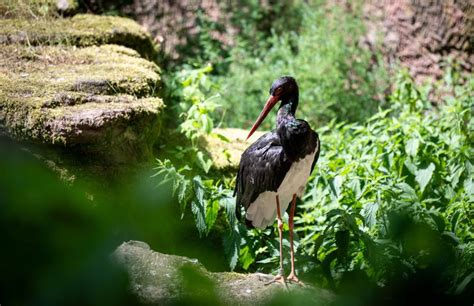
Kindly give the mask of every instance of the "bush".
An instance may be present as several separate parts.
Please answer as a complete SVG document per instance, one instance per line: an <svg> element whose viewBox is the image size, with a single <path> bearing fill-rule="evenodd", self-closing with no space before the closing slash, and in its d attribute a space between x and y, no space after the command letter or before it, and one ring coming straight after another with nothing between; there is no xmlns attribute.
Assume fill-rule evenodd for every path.
<svg viewBox="0 0 474 306"><path fill-rule="evenodd" d="M384 69L355 40L364 30L357 17L320 2L301 5L302 27L296 25L287 33L274 31L270 38L262 40L255 22L250 22L227 59L230 66L213 75L210 68L184 70L176 75L175 81L182 77L190 82L173 83L175 105L182 114L191 109L179 128L193 143L192 155L185 159L197 169L173 166L170 162L160 162L156 170L171 179L183 213L192 213L200 234L207 235L215 229L216 223L230 230L224 237L224 247L231 269L268 272L277 271L279 251L276 225L263 231L249 230L236 223L229 179L215 180L208 171L210 166L193 142L193 136L208 133L213 125L210 114L227 126L249 127L261 109L270 81L281 75L290 74L296 77L301 87L300 117L307 119L318 132L322 142L322 152L304 197L298 205L296 224L297 269L302 278L311 279L339 291L342 303L366 305L371 301L395 303L397 297L425 293L438 303L464 300L473 287L474 245L472 229L474 192L473 173L473 125L472 114L474 79L461 82L449 68L445 79L431 87L416 87L406 72L399 73L392 94L382 99L388 83ZM433 107L430 97L433 87L443 102L440 107ZM284 255L289 253L289 242L284 239ZM265 121L266 129L273 125L274 117ZM218 91L222 97L213 100L208 98ZM260 20L264 13L258 11L253 20ZM287 268L289 256L284 256Z"/></svg>
<svg viewBox="0 0 474 306"><path fill-rule="evenodd" d="M363 22L354 14L348 14L339 7L325 5L324 0L311 4L300 4L301 9L299 18L304 27L280 33L274 31L264 44L249 45L249 39L237 39L237 45L231 52L229 71L227 75L217 76L217 82L221 88L223 112L217 113L216 118L224 114L223 124L227 126L240 127L249 127L258 114L265 100L271 81L282 75L293 75L299 82L301 91L300 116L306 118L313 124L322 125L335 118L340 121L359 121L375 113L380 105L383 92L387 87L385 72L379 65L372 60L373 54L359 45L358 39L364 31ZM265 122L265 127L270 128L273 117Z"/></svg>
<svg viewBox="0 0 474 306"><path fill-rule="evenodd" d="M316 280L324 284L350 296L360 289L357 284L367 282L376 293L379 284L396 291L383 295L393 298L397 293L406 296L410 286L426 286L418 290L434 291L433 299L438 298L442 300L468 292L472 286L473 246L472 220L474 213L472 206L474 200L472 132L473 127L471 113L474 79L461 86L452 73L445 82L435 85L447 93L444 105L434 109L428 97L429 90L417 88L406 72L399 74L388 110L381 110L363 123L338 123L334 120L325 127L318 129L322 143L321 155L302 202L298 204L296 226L297 270L304 278ZM224 235L224 247L231 269L272 272L279 268L279 252L277 228L273 226L262 231L250 230L235 222L234 205L229 184L207 178L203 180L190 169L177 170L169 163L161 173L176 173L174 183L184 214L188 200L200 234L209 234L216 223L225 224L230 231ZM289 242L284 239L285 266L288 266ZM185 195L188 191L196 196L179 198L180 194ZM218 216L226 220L217 223Z"/></svg>
<svg viewBox="0 0 474 306"><path fill-rule="evenodd" d="M307 277L321 280L324 275L326 285L337 289L343 294L357 287L359 282L366 282L368 287L378 284L399 290L384 293L385 298L394 298L397 293L406 297L414 285L419 294L433 292L431 299L453 297L472 288L472 276L474 236L472 230L474 192L472 148L473 123L471 111L474 80L463 86L455 86L450 89L455 95L445 97L445 104L438 109L433 109L426 95L416 88L406 73L401 73L396 84L396 89L390 99L390 108L379 112L362 124L332 123L318 130L322 144L322 152L302 202L298 204L295 230L300 239L296 243L298 250L297 269ZM240 252L240 268L276 271L278 265L278 242L275 227L262 231L242 231L242 248Z"/></svg>
<svg viewBox="0 0 474 306"><path fill-rule="evenodd" d="M368 269L378 281L382 281L390 275L401 271L391 271L387 261L402 260L395 268L410 271L418 269L439 255L441 243L428 238L435 236L460 251L465 244L472 243L474 237L471 229L474 211L472 205L474 191L472 157L472 123L471 114L473 82L463 87L455 87L455 96L446 98L446 103L437 110L433 109L426 96L416 89L405 73L397 81L397 88L392 96L390 109L380 112L368 120L366 124L332 124L320 131L323 147L316 171L302 206L303 213L298 219L300 235L305 237L301 242L302 250L321 261L328 271Z"/></svg>

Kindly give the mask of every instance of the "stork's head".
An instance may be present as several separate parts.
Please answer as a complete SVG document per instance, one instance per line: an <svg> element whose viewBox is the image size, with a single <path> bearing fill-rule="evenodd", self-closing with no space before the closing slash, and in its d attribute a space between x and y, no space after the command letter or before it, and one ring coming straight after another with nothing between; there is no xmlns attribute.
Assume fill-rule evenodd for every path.
<svg viewBox="0 0 474 306"><path fill-rule="evenodd" d="M282 101L281 105L291 103L292 113L296 112L296 108L298 103L298 92L299 94L298 86L294 78L290 76L282 76L273 82L269 92L270 96L265 104L265 105L259 116L252 127L247 137L248 140L251 136L264 120L272 108L280 101Z"/></svg>
<svg viewBox="0 0 474 306"><path fill-rule="evenodd" d="M279 100L284 101L286 101L290 99L293 95L298 93L298 86L295 79L293 77L289 76L282 76L273 82L269 92L271 96L279 97Z"/></svg>

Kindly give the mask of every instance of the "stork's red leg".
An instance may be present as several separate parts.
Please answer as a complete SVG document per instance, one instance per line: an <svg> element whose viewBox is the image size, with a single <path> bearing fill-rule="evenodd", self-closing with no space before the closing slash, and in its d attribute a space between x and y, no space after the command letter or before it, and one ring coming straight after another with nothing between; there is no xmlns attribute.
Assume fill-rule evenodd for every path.
<svg viewBox="0 0 474 306"><path fill-rule="evenodd" d="M282 243L283 236L282 238L283 222L281 216L280 205L279 201L279 197L277 194L276 199L277 211L278 229L279 233L280 251L280 270L279 274L283 276L284 274L283 263L283 259L282 252L283 254Z"/></svg>
<svg viewBox="0 0 474 306"><path fill-rule="evenodd" d="M284 277L283 260L283 246L282 242L283 238L282 234L283 226L283 222L281 216L280 208L279 197L280 196L276 195L277 216L278 224L279 237L280 249L280 270L278 275L271 281L267 283L267 285L276 282L280 282L285 285L284 286L288 288L286 282L285 275Z"/></svg>
<svg viewBox="0 0 474 306"><path fill-rule="evenodd" d="M293 197L290 211L289 220L290 240L290 244L291 264L291 271L288 277L287 278L288 281L297 283L302 284L297 277L295 272L294 255L293 231L294 229L294 217L296 205L296 194L294 194Z"/></svg>

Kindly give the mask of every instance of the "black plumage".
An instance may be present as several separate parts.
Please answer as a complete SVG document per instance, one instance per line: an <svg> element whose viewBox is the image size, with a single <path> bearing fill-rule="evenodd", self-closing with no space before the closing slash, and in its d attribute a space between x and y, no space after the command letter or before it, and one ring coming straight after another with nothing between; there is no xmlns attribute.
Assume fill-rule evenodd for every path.
<svg viewBox="0 0 474 306"><path fill-rule="evenodd" d="M293 234L296 203L296 198L302 195L306 182L318 159L320 150L320 144L318 134L312 130L306 121L295 119L295 114L299 100L299 90L296 81L291 77L281 77L274 82L270 90L270 96L250 132L248 138L252 135L274 106L281 100L280 107L278 111L275 129L261 137L244 151L241 158L234 194L236 197L236 215L240 220L242 207L245 209L246 225L263 228L273 223L276 217L278 221L278 225L280 248L280 272L271 282L283 282L286 286L286 280L301 283L296 275ZM291 200L291 207L289 218L291 266L291 273L286 279L284 275L282 251L283 247L283 228L282 213L288 206Z"/></svg>
<svg viewBox="0 0 474 306"><path fill-rule="evenodd" d="M241 219L241 208L248 209L249 205L255 201L260 194L266 191L277 191L290 168L293 162L296 162L317 150L311 168L311 173L319 157L319 138L317 133L312 130L307 122L299 119L295 119L294 115L298 101L298 88L295 81L293 88L293 95L287 95L281 98L281 105L277 117L277 127L273 130L263 135L245 150L241 157L234 193L236 197L236 214L239 220ZM252 223L245 222L250 228ZM275 84L270 91L272 95Z"/></svg>
<svg viewBox="0 0 474 306"><path fill-rule="evenodd" d="M283 151L279 136L273 131L262 136L248 148L245 151L242 155L236 181L234 196L237 195L236 202L236 215L239 220L241 219L241 206L247 210L250 204L255 201L260 194L266 191L276 191L281 184L286 174L291 166L291 161ZM251 222L246 222L247 226L251 227Z"/></svg>

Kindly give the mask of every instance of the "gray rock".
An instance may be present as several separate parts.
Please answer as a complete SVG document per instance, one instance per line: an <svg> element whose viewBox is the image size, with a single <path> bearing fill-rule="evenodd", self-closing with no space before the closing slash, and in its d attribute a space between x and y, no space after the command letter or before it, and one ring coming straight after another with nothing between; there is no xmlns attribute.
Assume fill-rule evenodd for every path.
<svg viewBox="0 0 474 306"><path fill-rule="evenodd" d="M195 259L179 256L163 254L152 250L146 243L137 241L128 241L119 246L113 254L113 258L128 271L131 283L131 290L144 302L148 304L166 304L176 302L191 302L202 301L213 304L232 305L259 305L264 304L274 299L293 297L303 297L306 302L315 305L325 305L333 301L334 295L328 291L308 285L304 287L290 284L288 289L277 283L265 285L274 276L260 273L244 274L229 272L209 272Z"/></svg>
<svg viewBox="0 0 474 306"><path fill-rule="evenodd" d="M0 126L11 136L19 140L69 149L91 156L105 164L117 164L150 159L153 144L160 132L161 122L161 111L164 107L163 100L154 96L154 92L160 81L159 69L155 64L144 59L135 51L121 46L107 45L78 48L71 46L47 46L29 47L18 45L0 46L0 65L7 68L0 72Z"/></svg>
<svg viewBox="0 0 474 306"><path fill-rule="evenodd" d="M14 18L0 19L0 43L19 44L30 46L59 45L73 45L79 47L84 47L108 44L115 44L125 46L135 50L142 56L148 59L156 59L158 55L158 46L154 44L149 34L139 25L131 19L113 16L100 16L88 14L79 14L69 18L37 18L29 19L25 16L21 16Z"/></svg>

